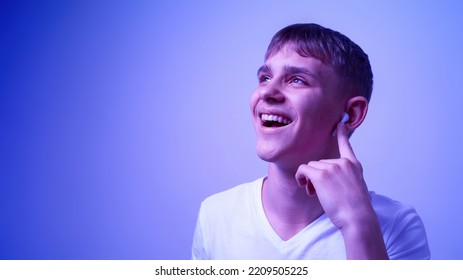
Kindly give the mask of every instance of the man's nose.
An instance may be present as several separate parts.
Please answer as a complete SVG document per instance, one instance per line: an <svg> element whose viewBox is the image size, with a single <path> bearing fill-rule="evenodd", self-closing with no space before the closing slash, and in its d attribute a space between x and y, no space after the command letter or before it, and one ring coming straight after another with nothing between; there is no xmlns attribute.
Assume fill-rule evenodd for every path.
<svg viewBox="0 0 463 280"><path fill-rule="evenodd" d="M284 99L284 95L281 90L279 86L270 82L270 83L260 88L259 93L260 99L269 103L278 103L283 101Z"/></svg>

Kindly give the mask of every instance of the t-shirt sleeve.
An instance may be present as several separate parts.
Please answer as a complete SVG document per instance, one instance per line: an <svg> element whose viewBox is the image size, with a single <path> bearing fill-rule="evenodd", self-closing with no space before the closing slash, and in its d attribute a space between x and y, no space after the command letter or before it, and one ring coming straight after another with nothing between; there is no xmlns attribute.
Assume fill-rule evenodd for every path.
<svg viewBox="0 0 463 280"><path fill-rule="evenodd" d="M206 256L204 239L203 230L203 210L201 205L201 208L199 212L195 229L193 238L192 251L192 260L204 260L209 258Z"/></svg>
<svg viewBox="0 0 463 280"><path fill-rule="evenodd" d="M426 233L423 222L413 207L406 207L401 210L396 217L390 235L385 241L390 260L391 259L405 259L413 260L430 259L430 253Z"/></svg>

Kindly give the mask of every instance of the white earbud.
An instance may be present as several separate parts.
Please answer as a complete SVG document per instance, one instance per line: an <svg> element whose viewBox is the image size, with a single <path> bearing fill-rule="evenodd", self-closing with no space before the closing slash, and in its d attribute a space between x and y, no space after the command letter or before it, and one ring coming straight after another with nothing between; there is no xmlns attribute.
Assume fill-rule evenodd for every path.
<svg viewBox="0 0 463 280"><path fill-rule="evenodd" d="M344 112L341 120L340 123L345 124L349 119L349 115L345 112ZM337 132L336 129L336 127L332 133L332 136L335 137Z"/></svg>
<svg viewBox="0 0 463 280"><path fill-rule="evenodd" d="M343 116L340 122L343 124L345 124L349 119L349 115L345 112L344 112Z"/></svg>

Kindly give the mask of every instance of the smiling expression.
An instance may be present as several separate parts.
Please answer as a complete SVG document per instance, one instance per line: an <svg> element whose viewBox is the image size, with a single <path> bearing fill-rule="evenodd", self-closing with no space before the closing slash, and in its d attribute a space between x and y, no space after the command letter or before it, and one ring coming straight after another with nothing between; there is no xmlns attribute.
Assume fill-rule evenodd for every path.
<svg viewBox="0 0 463 280"><path fill-rule="evenodd" d="M260 158L267 161L287 165L293 168L308 161L334 157L337 153L335 139L331 136L332 132L342 116L347 98L343 98L341 81L330 65L323 64L320 60L312 57L304 57L297 54L291 46L286 46L268 58L258 72L259 85L251 97L250 105L257 137L257 153Z"/></svg>

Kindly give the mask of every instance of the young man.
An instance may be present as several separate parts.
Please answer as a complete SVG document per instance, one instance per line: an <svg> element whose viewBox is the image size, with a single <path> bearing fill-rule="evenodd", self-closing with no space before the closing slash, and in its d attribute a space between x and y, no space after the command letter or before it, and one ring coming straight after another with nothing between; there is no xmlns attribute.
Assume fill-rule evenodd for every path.
<svg viewBox="0 0 463 280"><path fill-rule="evenodd" d="M340 33L314 24L295 24L282 29L273 37L265 56L265 63L258 71L259 85L251 98L250 105L257 138L257 155L268 163L268 175L253 182L241 185L208 198L202 203L195 232L192 253L193 259L420 259L429 259L430 255L425 230L421 220L413 208L369 191L363 178L362 167L349 144L349 137L365 118L372 89L373 77L368 57L359 46Z"/></svg>

